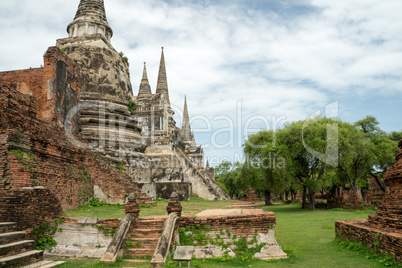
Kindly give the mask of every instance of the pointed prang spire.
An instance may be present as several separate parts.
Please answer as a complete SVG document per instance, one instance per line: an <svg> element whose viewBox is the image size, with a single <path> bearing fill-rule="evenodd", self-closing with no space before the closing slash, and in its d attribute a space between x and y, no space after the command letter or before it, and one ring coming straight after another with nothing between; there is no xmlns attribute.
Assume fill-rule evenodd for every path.
<svg viewBox="0 0 402 268"><path fill-rule="evenodd" d="M169 104L170 104L168 88L166 72L165 60L164 55L164 49L162 46L162 50L160 64L157 84L156 93L160 93L160 92L164 91L167 97L167 100Z"/></svg>
<svg viewBox="0 0 402 268"><path fill-rule="evenodd" d="M209 160L207 158L206 169L209 169L210 168L209 164Z"/></svg>
<svg viewBox="0 0 402 268"><path fill-rule="evenodd" d="M182 127L182 131L183 137L185 141L191 141L192 139L192 137L190 123L188 110L186 96L185 97L184 107L183 114Z"/></svg>
<svg viewBox="0 0 402 268"><path fill-rule="evenodd" d="M147 82L148 83L147 71L146 66L146 62L144 62L143 74L142 81L143 82Z"/></svg>
<svg viewBox="0 0 402 268"><path fill-rule="evenodd" d="M142 79L139 90L138 97L143 97L141 96L148 95L148 96L152 95L151 88L148 79L147 75L146 62L144 62L143 76Z"/></svg>

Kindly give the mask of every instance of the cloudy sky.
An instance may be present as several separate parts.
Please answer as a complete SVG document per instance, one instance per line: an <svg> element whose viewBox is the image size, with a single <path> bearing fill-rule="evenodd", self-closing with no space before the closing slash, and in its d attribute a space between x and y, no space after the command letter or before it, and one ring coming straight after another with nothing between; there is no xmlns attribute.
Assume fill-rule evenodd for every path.
<svg viewBox="0 0 402 268"><path fill-rule="evenodd" d="M342 120L353 122L371 114L380 121L382 129L389 131L402 129L402 26L401 20L402 0L287 0L135 0L105 0L108 20L114 32L112 43L117 51L122 51L128 56L134 95L138 92L143 63L147 61L149 81L155 91L161 46L165 46L165 53L171 102L177 113L176 120L181 124L181 111L186 94L197 142L204 146L206 155L209 159L227 157L233 161L241 152L241 145L247 134L267 125L272 128L280 127L283 122L303 119L329 105L338 105L338 115ZM56 39L67 37L66 27L73 19L80 0L8 0L0 2L0 71L38 67L43 63L42 57L48 46L55 45Z"/></svg>

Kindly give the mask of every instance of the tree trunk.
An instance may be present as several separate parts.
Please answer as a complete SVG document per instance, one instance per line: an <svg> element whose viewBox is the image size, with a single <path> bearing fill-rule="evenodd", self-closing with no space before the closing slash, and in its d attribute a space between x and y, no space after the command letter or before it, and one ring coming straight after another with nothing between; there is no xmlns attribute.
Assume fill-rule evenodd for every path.
<svg viewBox="0 0 402 268"><path fill-rule="evenodd" d="M265 198L265 205L267 206L271 206L272 204L271 196L271 192L269 190L265 190L264 192Z"/></svg>
<svg viewBox="0 0 402 268"><path fill-rule="evenodd" d="M294 191L292 188L290 191L291 195L291 199L293 203L296 199L297 193L297 191Z"/></svg>
<svg viewBox="0 0 402 268"><path fill-rule="evenodd" d="M358 194L358 191L356 185L353 189L353 196L354 206L356 209L359 205Z"/></svg>
<svg viewBox="0 0 402 268"><path fill-rule="evenodd" d="M315 192L310 190L308 192L308 201L306 205L306 209L313 210L315 209Z"/></svg>
<svg viewBox="0 0 402 268"><path fill-rule="evenodd" d="M371 173L370 175L374 177L377 183L381 190L382 190L385 194L386 190L382 185L378 177L375 175Z"/></svg>
<svg viewBox="0 0 402 268"><path fill-rule="evenodd" d="M302 207L303 209L307 209L307 188L304 184L303 186L302 199Z"/></svg>

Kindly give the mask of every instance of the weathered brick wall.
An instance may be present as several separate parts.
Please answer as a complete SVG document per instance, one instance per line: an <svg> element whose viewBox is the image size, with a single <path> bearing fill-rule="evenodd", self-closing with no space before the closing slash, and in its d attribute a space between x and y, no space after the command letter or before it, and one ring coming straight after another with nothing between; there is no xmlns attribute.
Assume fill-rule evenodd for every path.
<svg viewBox="0 0 402 268"><path fill-rule="evenodd" d="M396 261L402 262L402 234L393 232L382 231L378 229L372 227L368 224L367 220L351 220L349 221L336 221L335 224L336 232L336 236L341 239L344 240L359 242L363 244L377 252L384 254L391 254Z"/></svg>
<svg viewBox="0 0 402 268"><path fill-rule="evenodd" d="M9 198L16 200L14 196L20 194L23 199L25 194L17 190L23 187L43 186L50 191L55 204L63 209L73 208L83 204L88 199L93 197L94 184L100 187L105 194L123 200L126 193L134 192L141 198L140 191L128 176L121 173L116 166L116 163L86 149L82 149L69 142L64 131L57 120L42 120L38 110L38 101L31 94L24 94L18 91L18 75L13 75L14 82L7 86L0 84L0 193L3 198ZM18 215L30 215L37 212L43 218L41 212L51 215L56 214L60 211L49 207L48 200L38 197L36 206L16 206L14 202L4 201L2 205L8 216L14 215L15 220L24 222L24 226L32 226L39 222L33 217L31 222L27 223L25 218L20 219ZM73 98L66 102L67 95L72 95L62 86L52 87L54 100L52 108L53 118L61 117L63 109L78 104L78 99ZM52 80L62 84L69 77L73 77L68 68L69 65L57 60L48 64L56 71L52 73L57 76ZM58 51L50 49L58 56L53 56L53 60L60 56ZM65 88L71 88L72 83L68 83ZM6 76L3 72L2 83ZM25 73L21 71L13 74ZM27 78L30 72L26 71ZM144 202L149 201L143 197ZM10 73L7 77L13 77ZM51 55L48 50L47 56ZM41 73L37 70L32 72Z"/></svg>
<svg viewBox="0 0 402 268"><path fill-rule="evenodd" d="M44 221L50 220L52 219L61 212L61 206L54 194L53 194L47 189L34 188L30 189L23 189L7 191L7 195L0 195L0 222L18 222L19 226L18 227L29 231L35 224L39 224Z"/></svg>
<svg viewBox="0 0 402 268"><path fill-rule="evenodd" d="M276 221L276 214L271 212L262 212L258 213L245 215L216 216L205 216L201 217L189 216L182 216L179 223L180 227L192 226L196 226L198 225L218 229L218 233L221 230L226 231L227 229L230 233L240 237L244 237L248 239L252 239L255 233L268 234L269 230L275 227Z"/></svg>
<svg viewBox="0 0 402 268"><path fill-rule="evenodd" d="M140 195L139 191L128 176L120 173L115 163L103 158L98 155L87 150L77 148L67 140L66 134L62 129L35 118L36 112L36 102L32 97L24 95L13 89L3 87L0 91L0 99L4 101L0 107L0 111L3 115L0 119L1 126L0 135L0 171L1 177L0 189L7 190L14 188L37 186L45 186L55 194L64 209L72 208L84 204L87 199L93 197L93 186L97 185L107 194L124 200L124 193L134 192Z"/></svg>
<svg viewBox="0 0 402 268"><path fill-rule="evenodd" d="M50 47L44 55L44 67L32 69L4 72L0 72L0 85L10 88L13 88L22 93L33 96L36 101L37 118L51 122L61 126L69 110L78 104L79 93L80 89L80 70L77 64L69 59L56 47ZM75 122L77 122L78 117L75 117Z"/></svg>
<svg viewBox="0 0 402 268"><path fill-rule="evenodd" d="M42 88L43 86L44 67L34 68L22 70L8 71L4 72L0 72L0 82L3 86L8 87L12 87L24 94L30 95L37 99L40 99L40 96L44 93ZM40 108L37 109L40 110Z"/></svg>

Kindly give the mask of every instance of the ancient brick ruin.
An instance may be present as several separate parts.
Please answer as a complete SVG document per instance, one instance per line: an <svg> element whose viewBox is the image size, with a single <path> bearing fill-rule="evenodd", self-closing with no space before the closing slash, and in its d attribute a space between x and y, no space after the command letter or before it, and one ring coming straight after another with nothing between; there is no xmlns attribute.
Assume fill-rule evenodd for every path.
<svg viewBox="0 0 402 268"><path fill-rule="evenodd" d="M173 190L179 194L181 200L187 199L193 194L208 199L228 199L227 194L214 182L214 174L204 168L204 156L203 149L195 143L194 135L191 130L187 103L185 99L181 130L176 124L170 102L165 59L163 48L161 56L156 91L153 95L148 79L146 65L144 65L143 74L137 97L133 95L128 66L128 60L123 55L116 52L111 43L112 31L107 21L103 1L81 1L75 19L67 26L68 38L57 40L57 46L70 58L81 66L80 103L84 108L80 112L81 133L84 139L90 142L91 149L117 161L125 160L128 164L127 172L133 180L148 196L168 199Z"/></svg>
<svg viewBox="0 0 402 268"><path fill-rule="evenodd" d="M12 211L17 209L13 197L23 189L44 192L40 195L52 199L57 208L51 210L69 209L81 205L94 196L111 203L124 203L127 193L135 193L140 203L151 202L149 197L169 198L172 191L177 192L180 200L187 199L193 194L212 200L229 198L226 194L214 181L213 169L204 167L203 149L196 145L190 125L187 103L185 101L184 116L181 129L176 126L170 106L164 52L162 53L156 93L152 93L145 66L138 96L133 96L127 60L114 50L110 42L113 33L107 21L103 0L82 0L74 20L68 27L68 38L57 40L57 46L49 48L45 54L43 67L38 68L0 73L0 198L1 208L0 221L12 220ZM35 223L24 222L24 227Z"/></svg>
<svg viewBox="0 0 402 268"><path fill-rule="evenodd" d="M83 204L89 199L93 197L94 189L98 189L111 196L117 202L124 202L126 193L133 192L140 196L141 192L129 176L119 171L117 162L70 143L65 132L60 126L62 118L66 115L67 108L78 102L79 84L77 80L78 67L72 62L56 47L50 47L45 56L45 67L37 69L18 71L13 76L11 72L0 73L1 84L0 97L0 172L1 176L0 187L0 221L11 221L19 219L19 223L25 227L40 222L41 212L44 219L63 209L73 208ZM20 218L32 214L27 207L35 207L36 219L29 222ZM38 194L38 200L47 200L42 202L32 200L33 195L26 199L26 190L32 190ZM39 103L40 98L50 99L49 103L45 105ZM143 193L142 202L150 202L150 198L145 198ZM40 190L42 186L47 189Z"/></svg>
<svg viewBox="0 0 402 268"><path fill-rule="evenodd" d="M248 191L245 195L245 196L239 198L239 200L251 202L259 202L264 201L260 198L259 198L252 187L250 187Z"/></svg>
<svg viewBox="0 0 402 268"><path fill-rule="evenodd" d="M388 169L384 176L384 182L388 185L388 189L385 195L381 206L379 206L376 214L370 214L368 220L361 220L339 221L335 222L336 228L336 234L339 238L354 241L359 241L365 245L383 254L391 254L395 260L402 262L402 139L398 144L400 150L396 155L397 163Z"/></svg>

